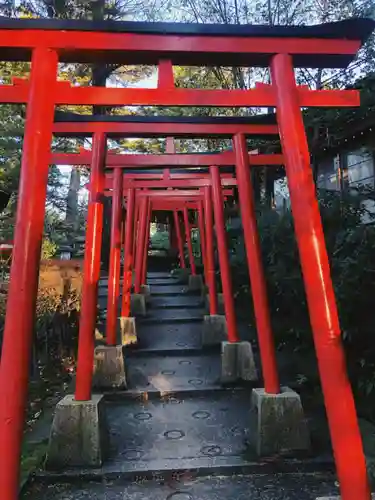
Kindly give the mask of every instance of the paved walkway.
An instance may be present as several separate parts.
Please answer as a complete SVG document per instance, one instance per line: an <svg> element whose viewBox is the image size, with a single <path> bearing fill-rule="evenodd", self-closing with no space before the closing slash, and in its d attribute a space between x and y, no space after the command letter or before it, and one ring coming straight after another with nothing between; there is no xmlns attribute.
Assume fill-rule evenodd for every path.
<svg viewBox="0 0 375 500"><path fill-rule="evenodd" d="M327 464L319 457L280 458L258 459L251 448L252 416L250 409L250 387L243 386L223 388L220 384L220 350L202 350L200 343L203 312L200 296L188 294L184 285L179 284L166 273L149 273L148 280L151 287L151 297L147 318L137 320L139 344L126 350L129 390L106 393L108 421L110 430L110 451L108 459L100 469L65 471L59 474L40 472L24 496L25 499L52 500L82 499L101 500L139 499L168 500L258 499L265 500L314 500L320 496L337 493L331 463ZM101 281L100 304L105 307L106 280Z"/></svg>

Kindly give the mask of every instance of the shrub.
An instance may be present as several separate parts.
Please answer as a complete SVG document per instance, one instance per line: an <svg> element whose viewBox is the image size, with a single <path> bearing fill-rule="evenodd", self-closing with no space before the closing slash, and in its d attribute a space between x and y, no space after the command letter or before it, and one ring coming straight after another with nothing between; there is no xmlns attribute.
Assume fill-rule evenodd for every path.
<svg viewBox="0 0 375 500"><path fill-rule="evenodd" d="M375 393L375 345L373 341L373 312L375 292L375 225L362 223L365 212L363 201L374 194L360 189L356 194L329 192L319 193L319 203L335 291L338 305L343 338L345 343L350 375L355 388L360 393ZM306 362L307 357L315 358L312 336L293 225L293 220L290 212L280 215L268 210L259 210L258 223L270 305L272 323L278 347L297 353L301 363L295 370L305 370L307 377L316 376L316 363L311 370ZM233 252L232 262L235 285L240 300L249 300L249 280L245 258L242 231L238 231L230 241ZM253 311L250 315L253 322Z"/></svg>
<svg viewBox="0 0 375 500"><path fill-rule="evenodd" d="M155 250L169 250L170 246L169 239L169 233L167 232L161 231L163 232L156 231L151 237L151 247Z"/></svg>

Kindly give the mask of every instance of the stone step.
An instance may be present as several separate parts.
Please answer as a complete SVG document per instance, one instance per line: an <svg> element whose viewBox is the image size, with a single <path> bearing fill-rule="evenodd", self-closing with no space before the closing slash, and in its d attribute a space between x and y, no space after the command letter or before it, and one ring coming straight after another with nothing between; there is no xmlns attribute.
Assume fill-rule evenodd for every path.
<svg viewBox="0 0 375 500"><path fill-rule="evenodd" d="M53 484L51 475L47 484L37 480L32 483L29 489L22 498L26 500L65 500L69 499L82 500L89 498L93 500L139 500L143 499L164 500L216 500L220 499L247 500L314 500L318 497L337 495L339 491L335 485L335 476L329 472L295 473L243 474L237 476L215 475L200 476L193 470L179 475L175 474L143 480L125 480L114 477L102 481L94 480L64 482L64 478L58 476ZM207 472L211 473L208 467Z"/></svg>
<svg viewBox="0 0 375 500"><path fill-rule="evenodd" d="M205 314L205 309L202 308L201 301L197 300L192 303L187 303L185 299L176 303L172 303L165 301L164 303L156 301L156 303L154 298L147 306L153 310L172 309L181 309L181 308L185 309L196 310L200 312L201 314ZM172 298L171 296L166 298ZM178 299L179 297L175 297Z"/></svg>
<svg viewBox="0 0 375 500"><path fill-rule="evenodd" d="M171 277L167 278L148 278L146 283L152 286L156 285L161 286L167 286L176 284L180 284L178 279Z"/></svg>
<svg viewBox="0 0 375 500"><path fill-rule="evenodd" d="M181 323L172 323L156 324L150 329L150 324L139 322L137 322L138 346L130 349L135 350L141 349L150 350L148 349L157 350L186 349L201 349L201 340L202 326L198 323L189 323L185 324Z"/></svg>
<svg viewBox="0 0 375 500"><path fill-rule="evenodd" d="M163 308L159 309L155 308L151 308L148 312L146 317L139 318L138 324L142 324L171 323L184 323L199 322L203 321L204 311L203 309L192 308L172 308L174 309Z"/></svg>
<svg viewBox="0 0 375 500"><path fill-rule="evenodd" d="M200 315L195 317L189 316L191 317L172 317L168 318L149 316L143 317L139 317L139 324L151 325L162 324L162 325L169 324L180 324L193 323L198 324L202 322L202 316ZM168 310L166 311L174 312L169 310Z"/></svg>
<svg viewBox="0 0 375 500"><path fill-rule="evenodd" d="M158 279L167 278L171 278L170 272L167 272L162 271L158 272L147 272L147 280L150 279L156 278Z"/></svg>
<svg viewBox="0 0 375 500"><path fill-rule="evenodd" d="M163 296L158 296L152 295L150 301L150 307L155 308L187 308L192 309L196 308L203 309L202 299L197 296L184 294L183 296L179 295Z"/></svg>
<svg viewBox="0 0 375 500"><path fill-rule="evenodd" d="M117 467L119 471L128 472L152 470L156 471L183 470L186 466L186 461L194 460L196 468L204 467L220 458L224 461L231 459L244 465L254 460L255 454L246 444L251 436L250 394L246 391L228 391L224 392L213 392L210 396L206 394L189 397L181 396L173 396L165 400L110 402L105 403L109 430L109 456L102 469Z"/></svg>
<svg viewBox="0 0 375 500"><path fill-rule="evenodd" d="M151 283L150 288L150 292L151 296L154 295L158 295L173 294L171 295L180 294L184 294L188 292L188 290L187 285L181 284L159 285L152 285Z"/></svg>
<svg viewBox="0 0 375 500"><path fill-rule="evenodd" d="M69 480L89 478L98 480L141 478L160 476L165 478L193 471L196 476L212 474L227 475L253 473L257 472L258 476L269 474L269 486L273 484L275 472L283 471L283 476L295 472L301 473L333 470L333 458L326 454L314 455L305 453L273 456L259 460L251 443L255 440L256 422L250 402L250 390L245 390L208 391L189 393L183 391L155 399L104 400L109 432L108 447L108 455L101 467L93 469L64 470L64 479ZM37 475L48 481L56 482L60 476L55 473L43 473ZM294 491L301 493L300 489L296 486ZM281 499L299 498L285 496Z"/></svg>
<svg viewBox="0 0 375 500"><path fill-rule="evenodd" d="M229 385L223 386L206 384L204 387L198 386L178 389L171 392L165 392L161 390L158 390L153 387L140 390L138 389L115 389L103 390L102 393L106 401L111 402L120 402L126 400L136 400L140 402L154 400L152 401L159 400L165 402L171 398L183 398L192 397L197 395L202 396L207 396L211 397L213 392L240 391L249 390L249 385Z"/></svg>
<svg viewBox="0 0 375 500"><path fill-rule="evenodd" d="M171 347L165 346L161 349L156 349L140 348L136 346L131 345L126 347L126 358L134 357L132 358L151 357L157 355L180 356L201 355L202 353L207 354L213 353L220 354L221 347L220 345L214 346L210 346L204 347L204 351L201 347L188 347L182 346Z"/></svg>
<svg viewBox="0 0 375 500"><path fill-rule="evenodd" d="M126 359L128 388L140 391L153 391L167 393L195 388L201 389L208 388L210 389L221 388L220 381L221 365L220 356L213 354L206 355L202 353L199 355L183 355L179 356L161 355L161 354L141 359L135 358L130 358Z"/></svg>

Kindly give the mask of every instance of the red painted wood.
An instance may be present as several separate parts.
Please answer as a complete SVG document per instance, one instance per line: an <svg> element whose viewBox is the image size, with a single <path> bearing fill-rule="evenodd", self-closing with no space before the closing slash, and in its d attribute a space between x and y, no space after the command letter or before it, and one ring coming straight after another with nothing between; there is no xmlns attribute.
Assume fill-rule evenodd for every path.
<svg viewBox="0 0 375 500"><path fill-rule="evenodd" d="M150 200L150 198L148 198L147 209L147 214L146 231L145 238L144 253L142 265L142 285L146 285L147 281L147 270L148 250L149 246L150 230L150 225L152 214L152 208Z"/></svg>
<svg viewBox="0 0 375 500"><path fill-rule="evenodd" d="M197 173L193 170L189 170L184 173L171 173L167 183L176 181L187 180L188 182L186 186L188 186L190 180L198 182L198 184L202 181L206 181L211 179L210 174L204 173ZM131 183L134 181L145 180L149 181L154 180L165 180L163 173L146 173L133 173L125 172L126 174L124 179L124 183ZM228 180L230 181L237 182L232 173L222 172L221 174L222 184ZM107 178L110 183L113 178L113 169L106 172L106 181ZM169 184L166 185L169 187ZM160 184L156 185L159 186Z"/></svg>
<svg viewBox="0 0 375 500"><path fill-rule="evenodd" d="M54 48L59 50L60 60L70 62L96 62L102 58L106 63L149 64L157 65L161 59L172 59L174 65L184 64L188 60L189 64L206 66L209 61L220 59L221 64L225 64L225 58L229 57L228 63L245 65L252 64L251 54L255 55L264 54L268 56L279 53L300 54L355 54L360 47L360 41L354 40L307 38L267 37L219 36L205 36L157 34L116 33L93 31L37 30L0 30L0 55L3 48L14 48L10 53L12 58L16 55L23 60L29 60L30 49L41 46ZM10 55L8 51L1 54L4 58Z"/></svg>
<svg viewBox="0 0 375 500"><path fill-rule="evenodd" d="M131 187L128 191L127 200L127 209L125 231L124 254L123 288L121 317L130 317L131 311L131 294L132 278L134 247L134 243L135 239L134 236L136 220L135 213L135 190Z"/></svg>
<svg viewBox="0 0 375 500"><path fill-rule="evenodd" d="M234 302L229 257L227 246L224 213L224 207L222 194L219 167L215 166L210 167L212 182L212 186L213 204L219 261L225 312L228 332L228 338L229 342L239 342L237 329Z"/></svg>
<svg viewBox="0 0 375 500"><path fill-rule="evenodd" d="M148 205L148 200L147 195L139 199L139 229L137 237L136 248L136 252L135 259L136 257L135 268L135 283L134 290L137 295L141 292L142 276L142 268L144 256L144 246L147 245L146 238L147 219Z"/></svg>
<svg viewBox="0 0 375 500"><path fill-rule="evenodd" d="M201 252L201 256L204 274L205 284L207 287L208 279L207 255L206 248L206 239L205 235L204 216L204 212L203 199L198 204L198 224L200 239Z"/></svg>
<svg viewBox="0 0 375 500"><path fill-rule="evenodd" d="M362 444L353 396L347 373L336 302L330 272L329 263L315 189L305 131L297 94L291 56L285 55L276 55L273 60L271 69L272 79L277 88L277 113L282 145L286 161L286 166L295 231L297 240L317 358L334 453L342 500L362 499L371 499Z"/></svg>
<svg viewBox="0 0 375 500"><path fill-rule="evenodd" d="M198 167L209 166L212 164L219 166L233 166L235 163L234 153L230 152L215 154L160 154L156 155L146 154L125 154L127 155L108 153L106 160L106 167L121 168L127 167L133 169L136 167L182 167L191 166ZM57 165L85 165L89 166L91 163L91 152L86 152L82 153L52 153L50 163ZM283 155L277 154L249 154L249 161L251 165L260 166L283 165L284 161Z"/></svg>
<svg viewBox="0 0 375 500"><path fill-rule="evenodd" d="M94 335L96 323L97 307L97 292L100 273L100 264L103 221L103 194L105 178L104 173L104 165L106 149L106 136L102 134L96 134L93 141L93 152L90 176L90 193L87 218L84 265L79 333L77 368L75 399L79 401L86 401L91 399L94 350Z"/></svg>
<svg viewBox="0 0 375 500"><path fill-rule="evenodd" d="M180 198L180 199L168 201L160 200L153 200L151 199L153 210L164 210L169 211L178 210L182 210L182 208L186 206L188 209L195 210L197 209L197 202L191 202ZM183 227L181 227L182 233L183 231Z"/></svg>
<svg viewBox="0 0 375 500"><path fill-rule="evenodd" d="M106 325L106 339L108 345L117 345L117 315L120 286L120 269L121 247L121 226L122 210L123 188L122 182L123 178L122 171L118 169L114 173L112 200L111 240L110 241L110 257L108 283L107 316Z"/></svg>
<svg viewBox="0 0 375 500"><path fill-rule="evenodd" d="M249 107L276 107L275 89L270 85L256 87L249 90L227 89L214 89L210 90L177 88L168 90L160 89L117 88L82 86L70 86L68 82L62 82L55 94L55 102L59 105L88 105L121 106L129 105L138 106L160 106L165 107L182 106ZM297 91L300 107L330 107L335 106L339 107L356 106L360 104L359 92L355 90L310 90L302 87ZM0 103L27 103L30 88L26 79L23 83L19 80L16 85L0 85Z"/></svg>
<svg viewBox="0 0 375 500"><path fill-rule="evenodd" d="M214 315L218 314L218 301L216 287L215 258L214 260L214 224L212 208L212 200L211 187L205 187L204 206L205 229L206 235L206 251L207 259L206 257L207 271L207 282L209 297L209 311L210 315Z"/></svg>
<svg viewBox="0 0 375 500"><path fill-rule="evenodd" d="M33 54L31 71L30 98L26 113L25 135L22 158L15 234L1 358L0 371L0 489L2 500L16 500L19 495L19 465L24 424L24 412L27 399L30 354L34 325L34 317L38 284L38 277L44 218L48 173L48 162L52 132L54 105L52 98L57 72L58 61L56 52L40 47Z"/></svg>
<svg viewBox="0 0 375 500"><path fill-rule="evenodd" d="M95 132L103 132L112 137L157 137L157 138L170 136L179 137L215 137L219 136L226 137L231 137L237 133L243 133L246 135L278 135L278 126L276 125L218 124L165 123L125 123L103 122L56 122L53 126L53 131L55 135L72 136L90 136Z"/></svg>
<svg viewBox="0 0 375 500"><path fill-rule="evenodd" d="M160 180L137 180L129 179L128 175L126 175L126 180L124 180L124 189L128 189L129 187L142 188L146 188L150 189L155 188L188 188L190 187L195 188L207 186L211 185L211 181L210 178L194 179L169 179L168 181ZM220 180L222 181L222 186L237 186L237 179L233 178L224 178ZM105 188L107 190L112 189L113 183L111 178L106 177ZM114 169L114 171L120 171L120 169Z"/></svg>
<svg viewBox="0 0 375 500"><path fill-rule="evenodd" d="M238 183L238 191L241 216L252 294L261 359L262 370L265 389L266 393L276 394L280 392L280 386L277 368L275 350L271 325L266 286L262 263L260 245L256 217L254 196L248 160L246 141L245 136L241 135L234 136L234 148L236 156L236 172Z"/></svg>
<svg viewBox="0 0 375 500"><path fill-rule="evenodd" d="M171 60L167 59L163 60L159 60L158 67L158 87L163 89L164 91L168 89L175 89L174 79L173 68Z"/></svg>
<svg viewBox="0 0 375 500"><path fill-rule="evenodd" d="M172 199L176 199L183 198L187 200L198 198L202 198L204 194L203 189L186 189L166 190L162 189L158 190L150 190L144 189L137 192L139 197L141 198L145 196L155 198L162 198L167 200ZM223 195L228 196L232 196L234 193L233 189L222 189Z"/></svg>

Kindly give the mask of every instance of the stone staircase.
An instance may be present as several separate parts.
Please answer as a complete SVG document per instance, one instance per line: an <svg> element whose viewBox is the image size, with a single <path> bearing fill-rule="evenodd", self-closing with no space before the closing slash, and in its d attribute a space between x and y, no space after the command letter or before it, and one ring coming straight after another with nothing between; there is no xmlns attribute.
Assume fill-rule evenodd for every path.
<svg viewBox="0 0 375 500"><path fill-rule="evenodd" d="M110 434L108 458L100 468L66 470L61 472L39 471L24 495L24 499L53 500L83 499L100 500L214 500L222 499L241 500L314 500L318 497L338 495L332 461L326 462L315 456L257 458L251 446L254 416L250 407L250 386L245 384L223 387L220 382L221 362L219 348L201 349L201 333L204 311L199 294L192 294L166 272L148 273L148 282L151 294L146 317L137 319L138 345L126 348L125 357L127 372L128 390L105 392L107 417ZM101 282L100 303L104 308L106 280Z"/></svg>

